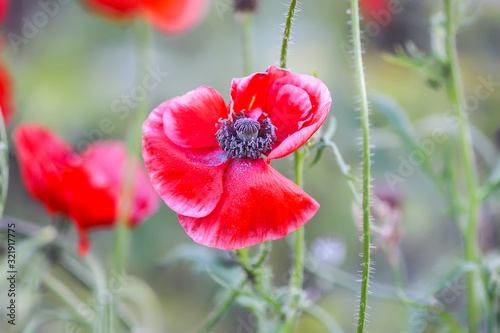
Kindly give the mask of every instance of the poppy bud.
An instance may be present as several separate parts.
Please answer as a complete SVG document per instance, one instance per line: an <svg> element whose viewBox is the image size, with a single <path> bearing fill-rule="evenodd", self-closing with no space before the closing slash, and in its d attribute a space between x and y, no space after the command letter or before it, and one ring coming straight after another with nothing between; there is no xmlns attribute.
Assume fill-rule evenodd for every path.
<svg viewBox="0 0 500 333"><path fill-rule="evenodd" d="M259 5L259 1L257 0L235 0L234 3L234 8L236 12L254 12L258 9Z"/></svg>

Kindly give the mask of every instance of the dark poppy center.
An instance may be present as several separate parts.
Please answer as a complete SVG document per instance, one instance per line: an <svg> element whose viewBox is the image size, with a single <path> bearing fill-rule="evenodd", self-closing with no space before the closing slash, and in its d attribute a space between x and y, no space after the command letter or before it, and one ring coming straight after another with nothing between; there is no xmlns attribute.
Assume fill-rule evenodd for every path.
<svg viewBox="0 0 500 333"><path fill-rule="evenodd" d="M272 150L272 146L276 140L275 129L269 118L258 120L246 117L245 113L241 113L231 118L219 120L220 128L216 133L216 137L222 150L226 151L230 157L247 157L256 159L268 154Z"/></svg>
<svg viewBox="0 0 500 333"><path fill-rule="evenodd" d="M259 133L260 127L260 123L257 121L253 119L249 118L243 118L236 120L234 123L234 127L237 133L237 135L240 139L245 140L251 140L257 138Z"/></svg>

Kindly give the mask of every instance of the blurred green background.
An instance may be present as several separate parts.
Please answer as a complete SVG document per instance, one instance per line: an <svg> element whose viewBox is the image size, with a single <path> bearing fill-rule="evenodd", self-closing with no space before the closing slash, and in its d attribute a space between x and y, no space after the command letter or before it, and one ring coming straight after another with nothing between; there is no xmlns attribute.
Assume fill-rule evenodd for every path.
<svg viewBox="0 0 500 333"><path fill-rule="evenodd" d="M17 113L9 132L19 123L25 121L42 123L53 129L80 150L91 139L124 139L128 121L112 110L123 94L130 94L135 85L136 57L133 32L130 25L113 22L85 10L77 0L61 4L57 13L26 42L16 46L8 39L9 33L22 34L24 18L31 19L40 8L39 1L14 0L4 30L3 58L12 73ZM205 268L228 274L225 279L239 274L237 269L212 267L230 259L225 253L194 244L179 224L174 213L162 202L160 211L133 231L129 273L147 281L160 301L161 307L150 311L159 313L165 332L188 332L202 322L221 295L220 287L206 274ZM457 227L450 218L447 200L418 167L391 192L386 181L387 172L397 174L402 159L409 160L409 154L379 111L373 109L374 187L397 198L402 238L399 245L404 264L404 285L416 297L425 296L461 255L461 241ZM336 279L335 269L356 275L361 267L359 234L352 211L352 196L331 152L326 149L320 162L305 173L305 190L320 203L321 209L306 226L306 237L309 247L308 258L312 272L307 273L305 285L309 296L328 311L346 332L353 332L358 293L316 277L314 270ZM337 118L337 130L334 139L354 175L359 175L359 120L349 50L348 1L311 0L303 2L293 28L293 42L289 54L289 68L299 74L312 74L314 70L330 89L333 99L331 114ZM228 6L230 0L214 0L206 19L196 28L182 36L168 36L155 30L152 66L168 74L151 93L151 109L164 101L204 85L215 87L228 102L231 78L243 76L240 22ZM426 138L434 128L447 131L442 115L449 109L444 89L436 90L425 83L425 77L410 69L399 67L386 61L383 54L391 53L395 46L411 39L426 53L430 48L430 16L440 8L439 1L403 1L403 12L394 16L390 24L373 37L366 40L366 69L369 92L390 95L406 112L420 138ZM473 97L482 78L500 82L500 2L491 1L470 1L472 22L459 33L458 43L466 94ZM264 71L272 64L278 64L285 7L282 1L263 1L253 20L253 71ZM469 118L478 130L474 137L479 146L478 160L481 177L486 176L498 160L500 144L497 132L500 126L500 94L497 83L488 99L480 100ZM437 332L430 315L411 309L394 300L370 297L370 332ZM53 223L42 207L28 196L21 183L15 157L12 153L6 214L44 226ZM482 207L481 224L485 249L494 256L500 242L499 199L497 195ZM270 260L276 285L285 285L292 256L285 240L274 241ZM19 327L40 311L60 304L56 298L48 296L45 290L38 290L45 297L23 305L18 314ZM235 306L213 332L254 332L249 326L242 326L241 319L249 316L242 306ZM373 281L382 284L395 284L386 251L375 251ZM113 236L111 230L91 233L92 251L106 263L109 259ZM312 316L304 315L296 332L327 332ZM464 291L458 287L456 295L446 306L463 321ZM183 246L184 261L164 267L158 264L179 246ZM285 158L272 164L287 177L293 178L293 159ZM437 148L431 156L432 166L439 170L443 163L443 149ZM104 117L112 120L113 130L107 134L99 130L99 123ZM62 332L57 324L47 324L41 332ZM3 315L0 319L0 331L10 330ZM76 246L77 236L72 227L67 236ZM317 243L329 244L324 251L312 251ZM451 134L442 146L452 146L455 140Z"/></svg>

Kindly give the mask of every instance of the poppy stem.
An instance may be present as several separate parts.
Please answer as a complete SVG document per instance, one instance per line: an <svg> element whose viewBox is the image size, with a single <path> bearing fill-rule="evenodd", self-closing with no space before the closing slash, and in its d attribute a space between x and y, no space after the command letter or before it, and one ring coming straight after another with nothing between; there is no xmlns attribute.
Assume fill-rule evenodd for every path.
<svg viewBox="0 0 500 333"><path fill-rule="evenodd" d="M289 43L290 39L291 29L296 8L297 4L297 0L291 0L290 3L284 30L281 50L280 67L282 68L286 68L287 66L287 59Z"/></svg>
<svg viewBox="0 0 500 333"><path fill-rule="evenodd" d="M149 92L145 88L145 96L139 100L135 113L130 115L126 140L127 152L127 158L124 166L121 198L119 207L114 240L112 258L112 274L108 274L110 278L115 274L122 276L126 274L126 268L129 254L130 240L130 227L132 211L133 195L136 167L136 155L139 154L141 145L141 124L147 116L149 109ZM142 81L147 74L147 67L150 61L150 53L152 41L151 29L147 22L137 21L134 26L134 30L137 54L137 67L136 78L138 86L142 86ZM115 320L114 312L111 318L112 332L114 332ZM108 305L111 311L113 311L112 305Z"/></svg>
<svg viewBox="0 0 500 333"><path fill-rule="evenodd" d="M244 75L247 76L251 74L253 66L252 65L252 12L248 11L242 12L242 23L241 21L242 29L242 39L243 57L243 61Z"/></svg>
<svg viewBox="0 0 500 333"><path fill-rule="evenodd" d="M8 144L6 132L4 119L0 109L0 175L0 211L0 221L2 217L4 210L8 188L9 172L9 167L8 163L9 159L8 152Z"/></svg>
<svg viewBox="0 0 500 333"><path fill-rule="evenodd" d="M446 52L448 60L448 67L449 71L447 79L449 99L453 106L459 125L459 139L462 162L464 168L467 187L467 195L468 207L467 216L468 222L463 232L465 257L466 261L474 264L478 263L479 257L478 234L477 236L478 222L478 212L480 204L480 198L477 185L477 172L474 157L470 126L467 120L467 115L464 106L466 105L464 95L463 86L461 78L455 38L457 26L455 20L456 14L451 0L444 0L444 7L446 18L445 28L446 30ZM475 293L476 285L476 278L479 283L481 279L477 279L478 270L472 270L467 273L468 310L469 322L469 332L473 333L478 331L478 323L479 319L478 308L478 300Z"/></svg>
<svg viewBox="0 0 500 333"><path fill-rule="evenodd" d="M359 11L359 0L351 0L351 10L350 8L353 45L354 49L354 64L358 93L360 97L362 138L363 160L362 208L363 218L363 257L361 287L357 328L357 333L363 333L365 329L368 292L369 287L370 267L370 217L371 219L370 202L371 163L370 156L371 152L370 145L369 112L368 100L366 87L362 53Z"/></svg>
<svg viewBox="0 0 500 333"><path fill-rule="evenodd" d="M300 305L304 271L305 243L305 234L304 227L300 227L295 233L295 255L294 266L290 281L288 300L289 307L285 324L285 332L291 333L295 326L298 317L300 313ZM295 151L295 182L299 187L303 187L303 178L304 164L306 153L304 150L299 149Z"/></svg>

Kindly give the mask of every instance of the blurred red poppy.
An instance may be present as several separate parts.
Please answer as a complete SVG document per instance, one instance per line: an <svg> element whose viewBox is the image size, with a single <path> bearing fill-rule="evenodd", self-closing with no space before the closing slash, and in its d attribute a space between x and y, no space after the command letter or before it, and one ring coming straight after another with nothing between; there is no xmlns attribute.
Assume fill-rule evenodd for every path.
<svg viewBox="0 0 500 333"><path fill-rule="evenodd" d="M386 16L390 14L389 9L389 0L360 0L359 5L360 3L360 8L363 15L368 19L372 19L378 15L381 15L382 10Z"/></svg>
<svg viewBox="0 0 500 333"><path fill-rule="evenodd" d="M12 115L13 107L12 95L11 86L11 80L10 75L4 65L0 61L0 106L2 115L5 123L7 123Z"/></svg>
<svg viewBox="0 0 500 333"><path fill-rule="evenodd" d="M3 23L4 20L6 16L8 9L9 1L7 0L0 0L0 24Z"/></svg>
<svg viewBox="0 0 500 333"><path fill-rule="evenodd" d="M269 239L278 239L299 228L315 214L319 207L318 203L295 184L283 176L269 165L270 160L284 157L302 146L318 129L327 117L331 102L331 96L326 86L319 80L311 76L300 75L271 66L266 73L257 73L245 78L232 80L231 101L228 108L219 93L210 87L201 87L182 96L174 98L162 104L152 112L143 126L143 156L153 186L168 206L178 213L179 221L189 235L198 243L208 246L228 250L251 246Z"/></svg>
<svg viewBox="0 0 500 333"><path fill-rule="evenodd" d="M122 143L115 141L109 141L92 144L85 149L81 154L77 154L67 143L44 127L32 124L25 124L18 127L14 133L14 142L17 152L22 179L27 191L36 199L42 202L51 215L60 214L71 218L79 234L79 254L84 255L88 252L89 246L87 231L98 228L112 227L116 222L121 194L121 186L126 157L126 149ZM144 171L137 162L135 176L133 206L129 216L130 226L135 226L156 211L158 204L157 196L150 184Z"/></svg>
<svg viewBox="0 0 500 333"><path fill-rule="evenodd" d="M91 9L112 18L121 19L130 19L139 16L144 16L148 19L158 28L167 33L173 34L177 34L185 32L195 26L202 18L207 11L210 0L83 0Z"/></svg>

